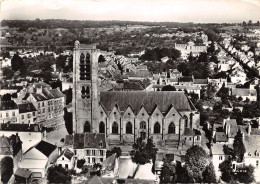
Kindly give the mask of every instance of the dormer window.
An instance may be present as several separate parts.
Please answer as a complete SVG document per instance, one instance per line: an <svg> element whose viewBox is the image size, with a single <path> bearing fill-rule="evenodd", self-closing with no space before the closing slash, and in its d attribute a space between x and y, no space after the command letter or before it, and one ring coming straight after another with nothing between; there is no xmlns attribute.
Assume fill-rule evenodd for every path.
<svg viewBox="0 0 260 184"><path fill-rule="evenodd" d="M144 116L144 113L142 113L142 116Z"/></svg>
<svg viewBox="0 0 260 184"><path fill-rule="evenodd" d="M116 112L114 112L114 115L116 115Z"/></svg>
<svg viewBox="0 0 260 184"><path fill-rule="evenodd" d="M103 147L103 143L104 142L100 141L99 146L101 149Z"/></svg>
<svg viewBox="0 0 260 184"><path fill-rule="evenodd" d="M102 117L103 113L103 112L101 111L100 113Z"/></svg>
<svg viewBox="0 0 260 184"><path fill-rule="evenodd" d="M127 114L130 116L130 113Z"/></svg>
<svg viewBox="0 0 260 184"><path fill-rule="evenodd" d="M160 115L158 114L157 112L156 116Z"/></svg>
<svg viewBox="0 0 260 184"><path fill-rule="evenodd" d="M175 114L172 115L175 116Z"/></svg>
<svg viewBox="0 0 260 184"><path fill-rule="evenodd" d="M251 156L251 153L249 151L248 156Z"/></svg>

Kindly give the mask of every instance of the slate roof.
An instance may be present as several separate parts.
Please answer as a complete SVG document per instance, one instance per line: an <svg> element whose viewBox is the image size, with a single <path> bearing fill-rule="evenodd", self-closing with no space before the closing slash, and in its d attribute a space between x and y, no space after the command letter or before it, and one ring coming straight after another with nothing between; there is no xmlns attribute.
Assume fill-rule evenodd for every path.
<svg viewBox="0 0 260 184"><path fill-rule="evenodd" d="M8 137L4 136L3 134L0 138L0 155L12 155L11 148L11 146L9 142Z"/></svg>
<svg viewBox="0 0 260 184"><path fill-rule="evenodd" d="M0 98L0 110L5 110L18 109L18 108L17 104L13 101L12 100L10 101L2 101Z"/></svg>
<svg viewBox="0 0 260 184"><path fill-rule="evenodd" d="M43 82L39 82L34 84L35 88L42 88L40 87L44 88L49 87L51 86Z"/></svg>
<svg viewBox="0 0 260 184"><path fill-rule="evenodd" d="M42 91L43 95L47 98L50 99L54 99L54 97L52 93L46 88L43 88Z"/></svg>
<svg viewBox="0 0 260 184"><path fill-rule="evenodd" d="M52 89L50 90L51 94L55 97L53 98L57 98L64 97L64 95L60 90L56 89Z"/></svg>
<svg viewBox="0 0 260 184"><path fill-rule="evenodd" d="M68 146L73 145L73 135L66 135L65 138L65 144L63 145Z"/></svg>
<svg viewBox="0 0 260 184"><path fill-rule="evenodd" d="M125 81L123 84L123 89L139 90L143 90L144 89L142 85L141 85L139 81Z"/></svg>
<svg viewBox="0 0 260 184"><path fill-rule="evenodd" d="M36 145L31 148L24 153L26 153L32 149L33 148L37 149L39 151L45 155L47 157L49 157L52 152L57 148L55 145L49 143L42 140L43 141L41 141Z"/></svg>
<svg viewBox="0 0 260 184"><path fill-rule="evenodd" d="M10 131L25 132L39 132L41 131L39 125L37 124L13 124L9 123L11 124L0 124L0 130L5 131Z"/></svg>
<svg viewBox="0 0 260 184"><path fill-rule="evenodd" d="M15 173L14 175L22 177L27 179L31 176L32 172L26 169L20 168L18 168Z"/></svg>
<svg viewBox="0 0 260 184"><path fill-rule="evenodd" d="M172 105L174 106L176 110L181 111L188 111L195 110L195 108L191 102L188 99L184 92L170 91L133 91L129 92L119 91L103 91L105 92L100 92L100 102L104 107L107 111L112 111L113 107L117 104L118 108L122 111L124 111L128 108L129 104L135 113L138 113L142 106L145 108L148 113L152 112L156 105L157 106L161 112L166 112L171 104Z"/></svg>
<svg viewBox="0 0 260 184"><path fill-rule="evenodd" d="M226 136L225 132L216 132L215 137L216 142L227 142L228 141L227 134Z"/></svg>
<svg viewBox="0 0 260 184"><path fill-rule="evenodd" d="M18 104L19 112L19 113L23 113L37 111L33 104L31 103L28 103L24 104Z"/></svg>
<svg viewBox="0 0 260 184"><path fill-rule="evenodd" d="M138 70L135 72L129 72L129 77L152 77L152 75L150 71L146 70Z"/></svg>

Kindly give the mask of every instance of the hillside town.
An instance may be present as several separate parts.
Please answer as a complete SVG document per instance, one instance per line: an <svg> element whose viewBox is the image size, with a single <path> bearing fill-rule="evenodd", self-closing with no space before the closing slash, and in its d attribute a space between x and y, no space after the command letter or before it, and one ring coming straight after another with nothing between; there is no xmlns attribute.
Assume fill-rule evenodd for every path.
<svg viewBox="0 0 260 184"><path fill-rule="evenodd" d="M50 19L46 20L37 18L36 20L2 20L0 31L0 135L1 180L4 183L76 183L80 184L127 183L244 183L260 182L260 21L223 24L211 24L115 21L77 21Z"/></svg>

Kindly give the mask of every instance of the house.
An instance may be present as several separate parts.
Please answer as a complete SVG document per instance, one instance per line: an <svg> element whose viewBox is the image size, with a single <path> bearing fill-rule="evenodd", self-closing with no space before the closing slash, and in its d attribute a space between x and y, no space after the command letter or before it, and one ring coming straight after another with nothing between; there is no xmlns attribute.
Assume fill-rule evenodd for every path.
<svg viewBox="0 0 260 184"><path fill-rule="evenodd" d="M107 144L105 134L101 133L77 133L72 136L70 135L66 135L65 140L65 144L64 148L69 148L74 150L75 157L78 159L85 159L87 165L92 165L96 163L102 163L106 158Z"/></svg>
<svg viewBox="0 0 260 184"><path fill-rule="evenodd" d="M62 167L70 170L74 168L75 160L75 158L74 153L69 149L67 148L63 150L58 158L56 162L56 165L62 166Z"/></svg>
<svg viewBox="0 0 260 184"><path fill-rule="evenodd" d="M12 101L3 101L0 97L0 124L5 123L19 123L19 110L17 105L14 101L10 100Z"/></svg>
<svg viewBox="0 0 260 184"><path fill-rule="evenodd" d="M30 170L33 174L34 177L42 178L46 176L48 168L52 165L57 158L58 154L58 150L56 146L44 141L41 141L26 151L23 155L23 157L22 161L18 163L18 166L21 168Z"/></svg>
<svg viewBox="0 0 260 184"><path fill-rule="evenodd" d="M23 147L22 148L23 152L27 151L28 149L34 145L39 142L44 138L44 134L46 133L42 132L38 124L0 124L0 135L10 136L13 134L18 134L18 135L23 143Z"/></svg>
<svg viewBox="0 0 260 184"><path fill-rule="evenodd" d="M19 114L20 122L18 123L25 124L36 124L37 122L37 111L33 104L31 103L26 103L24 104L18 104Z"/></svg>
<svg viewBox="0 0 260 184"><path fill-rule="evenodd" d="M18 134L12 134L12 135L8 137L3 135L0 136L0 160L5 157L7 156L13 158L14 166L14 172L16 171L18 167L18 163L22 158L22 142L19 137Z"/></svg>
<svg viewBox="0 0 260 184"><path fill-rule="evenodd" d="M32 177L32 172L26 169L24 169L18 168L14 174L15 179L15 183L24 183L26 184L29 183L27 184L31 183Z"/></svg>

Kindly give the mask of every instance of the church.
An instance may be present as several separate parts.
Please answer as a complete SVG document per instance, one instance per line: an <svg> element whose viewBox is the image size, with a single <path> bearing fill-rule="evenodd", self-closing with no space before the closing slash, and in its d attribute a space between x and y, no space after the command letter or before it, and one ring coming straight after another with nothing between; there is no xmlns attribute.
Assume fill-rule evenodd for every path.
<svg viewBox="0 0 260 184"><path fill-rule="evenodd" d="M199 131L200 117L199 113L192 103L184 93L180 91L99 91L98 64L98 58L100 54L98 50L93 46L82 45L76 40L73 55L73 118L73 133L101 133L105 134L108 143L113 144L132 144L136 139L140 137L144 140L148 138L152 138L155 144L162 145L174 143L191 145L200 144L201 139L201 135Z"/></svg>

